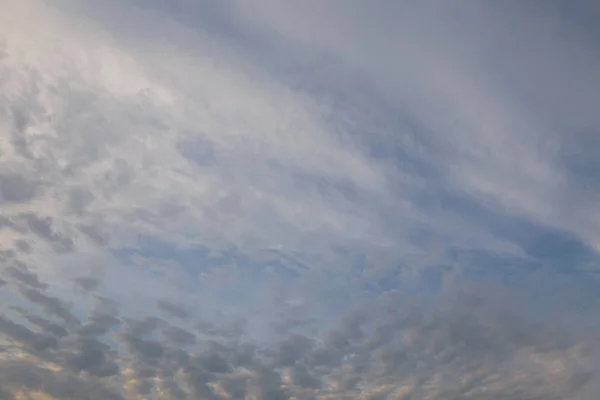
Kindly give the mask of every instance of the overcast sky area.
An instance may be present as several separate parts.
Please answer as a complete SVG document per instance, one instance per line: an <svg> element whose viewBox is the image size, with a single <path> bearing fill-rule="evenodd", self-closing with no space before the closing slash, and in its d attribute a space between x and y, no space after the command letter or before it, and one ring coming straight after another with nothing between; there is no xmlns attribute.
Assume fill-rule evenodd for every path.
<svg viewBox="0 0 600 400"><path fill-rule="evenodd" d="M353 0L0 0L0 400L227 400L597 400L600 389L600 5L596 0L363 1Z"/></svg>

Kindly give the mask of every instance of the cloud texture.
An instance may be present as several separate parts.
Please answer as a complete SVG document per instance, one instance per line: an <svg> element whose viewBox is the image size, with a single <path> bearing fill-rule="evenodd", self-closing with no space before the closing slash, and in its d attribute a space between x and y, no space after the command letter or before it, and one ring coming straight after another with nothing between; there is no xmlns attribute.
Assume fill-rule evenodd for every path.
<svg viewBox="0 0 600 400"><path fill-rule="evenodd" d="M600 10L594 1L494 2L277 1L131 0L0 0L0 399L361 399L368 400L458 399L591 400L600 384L599 250L600 105Z"/></svg>

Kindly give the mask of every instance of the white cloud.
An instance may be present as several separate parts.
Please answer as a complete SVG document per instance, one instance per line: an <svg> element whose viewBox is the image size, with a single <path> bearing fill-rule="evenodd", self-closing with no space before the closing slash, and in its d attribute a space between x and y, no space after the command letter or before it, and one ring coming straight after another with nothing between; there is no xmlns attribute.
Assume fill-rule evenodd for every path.
<svg viewBox="0 0 600 400"><path fill-rule="evenodd" d="M85 22L33 2L14 6L12 24L4 25L7 56L3 66L10 74L4 95L11 108L18 107L17 98L34 103L39 113L31 115L33 104L25 104L28 121L24 138L33 157L38 157L48 189L32 206L18 205L23 210L33 207L55 216L61 215L66 191L77 186L90 188L95 197L84 219L106 223L118 246L129 236L145 231L180 241L183 234L193 241L216 241L225 245L245 245L252 248L317 245L315 241L300 238L307 233L330 236L341 231L355 240L368 234L364 219L348 213L355 207L342 198L324 197L312 183L333 180L358 186L359 190L382 192L384 183L375 165L350 146L344 146L325 127L319 104L270 80L245 68L246 64L199 49L198 54L184 54L174 45L153 46L146 43L146 52L141 52L125 47L100 28L88 29ZM160 219L159 232L133 215L138 209L150 214L171 202L183 203L185 214L177 220ZM183 158L178 149L193 144L196 139L216 152L214 163L199 166ZM32 12L43 21L33 29L13 22ZM5 163L19 162L16 154ZM72 217L64 216L64 220L75 223ZM191 37L201 43L204 37ZM227 223L227 230L218 229Z"/></svg>
<svg viewBox="0 0 600 400"><path fill-rule="evenodd" d="M560 152L567 138L583 130L595 130L600 123L592 105L597 103L600 83L596 69L600 59L592 40L580 40L593 27L581 24L581 12L556 3L535 11L522 7L475 2L453 5L436 2L411 2L393 5L353 3L318 3L270 2L259 8L238 1L239 14L276 36L280 36L314 54L333 54L359 72L359 77L373 84L399 113L406 113L418 119L427 130L432 147L428 157L437 159L453 188L500 208L572 232L594 247L598 242L598 232L588 221L595 221L598 210L589 193L572 183L583 176L574 177L565 167ZM578 204L581 210L573 211L573 204ZM402 132L388 132L396 136Z"/></svg>

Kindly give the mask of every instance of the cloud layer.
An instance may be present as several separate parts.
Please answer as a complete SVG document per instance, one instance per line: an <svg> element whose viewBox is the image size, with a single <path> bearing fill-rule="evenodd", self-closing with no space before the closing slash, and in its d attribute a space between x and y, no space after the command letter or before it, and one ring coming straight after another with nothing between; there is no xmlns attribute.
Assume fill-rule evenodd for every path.
<svg viewBox="0 0 600 400"><path fill-rule="evenodd" d="M598 8L594 2L551 1L528 4L466 1L456 5L438 2L264 1L260 7L242 1L142 1L0 0L0 352L0 399L116 399L590 399L598 382L600 325L598 314L600 215L598 211L600 75Z"/></svg>

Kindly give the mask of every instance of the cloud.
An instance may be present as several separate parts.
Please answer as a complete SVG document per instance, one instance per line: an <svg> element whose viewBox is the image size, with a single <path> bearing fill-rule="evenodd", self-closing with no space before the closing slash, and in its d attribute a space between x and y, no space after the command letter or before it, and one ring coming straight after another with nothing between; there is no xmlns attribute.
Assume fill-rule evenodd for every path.
<svg viewBox="0 0 600 400"><path fill-rule="evenodd" d="M52 219L51 217L40 218L38 215L28 213L20 217L26 222L27 226L33 233L50 242L56 251L72 251L74 246L73 241L69 238L62 235L54 231Z"/></svg>
<svg viewBox="0 0 600 400"><path fill-rule="evenodd" d="M65 357L65 365L70 369L77 372L84 371L96 376L101 377L113 376L119 373L119 367L115 361L115 357L114 353L109 346L97 340L90 338L82 337L76 339L69 349L69 353Z"/></svg>
<svg viewBox="0 0 600 400"><path fill-rule="evenodd" d="M82 289L87 291L91 291L97 288L99 284L99 280L93 277L78 277L74 279L76 285Z"/></svg>
<svg viewBox="0 0 600 400"><path fill-rule="evenodd" d="M59 317L65 322L70 325L76 325L80 322L75 316L71 314L66 305L59 299L55 297L47 295L41 291L32 288L22 287L19 290L20 294L32 303L42 308L47 313Z"/></svg>
<svg viewBox="0 0 600 400"><path fill-rule="evenodd" d="M189 315L185 308L179 305L170 302L166 300L158 300L157 303L157 307L164 312L169 315L181 319L186 319Z"/></svg>
<svg viewBox="0 0 600 400"><path fill-rule="evenodd" d="M3 175L0 179L0 197L3 201L11 203L18 203L31 200L35 195L38 189L35 183L30 181L25 177L14 173L12 174Z"/></svg>
<svg viewBox="0 0 600 400"><path fill-rule="evenodd" d="M34 354L56 346L57 345L57 341L55 337L51 335L36 333L25 327L3 317L0 320L0 329L4 335L24 345L26 350L27 349Z"/></svg>
<svg viewBox="0 0 600 400"><path fill-rule="evenodd" d="M80 330L81 334L85 335L98 336L109 332L111 328L120 324L121 322L119 319L111 315L102 313L96 313L91 315L89 319L81 326Z"/></svg>
<svg viewBox="0 0 600 400"><path fill-rule="evenodd" d="M96 382L88 381L90 382L83 381L74 376L66 374L54 372L34 363L25 361L16 360L11 362L4 362L0 364L0 376L2 376L3 390L7 391L11 391L15 398L19 395L30 393L45 393L52 398L72 399L74 400L87 397L94 399L103 399L120 400L124 398L119 393L104 387Z"/></svg>
<svg viewBox="0 0 600 400"><path fill-rule="evenodd" d="M600 33L592 19L600 10L590 1L575 7L562 1L531 5L468 1L458 5L418 2L391 3L266 1L258 8L241 1L140 1L0 0L0 147L0 397L14 398L301 399L346 398L372 399L457 398L582 399L598 382L598 230L597 149L600 53L595 49Z"/></svg>
<svg viewBox="0 0 600 400"><path fill-rule="evenodd" d="M43 318L36 315L24 315L27 321L33 324L38 326L40 329L57 337L64 337L68 335L68 332L66 328L60 325Z"/></svg>
<svg viewBox="0 0 600 400"><path fill-rule="evenodd" d="M196 342L196 338L194 334L183 329L175 326L171 326L163 329L163 334L167 339L171 341L175 344L184 345L193 344Z"/></svg>
<svg viewBox="0 0 600 400"><path fill-rule="evenodd" d="M42 332L37 333L3 316L0 327L5 337L11 339L12 353L21 352L22 360L3 358L0 377L7 380L13 370L26 369L22 376L6 387L14 387L17 381L30 390L39 390L39 379L43 376L46 393L55 396L63 390L78 391L93 387L115 396L147 396L154 393L184 397L239 398L252 395L261 398L293 398L345 397L374 398L417 396L426 398L471 397L496 399L513 397L562 399L576 392L594 376L594 362L599 336L593 331L575 331L572 325L559 323L566 316L553 313L543 316L531 306L536 296L530 291L529 302L520 308L513 306L513 290L496 285L490 286L448 282L441 293L428 295L427 300L393 291L361 303L360 307L345 312L333 321L330 327L314 333L287 332L267 343L245 332L235 340L223 335L210 340L199 330L196 334L152 316L135 319L130 318L122 325L111 314L115 305L100 298L77 330L40 317L21 309L20 314ZM105 342L99 337L111 331L116 341ZM24 356L38 358L37 364L26 362ZM54 380L66 386L52 387ZM24 381L29 376L35 377L33 382ZM37 298L31 296L30 301L36 304Z"/></svg>
<svg viewBox="0 0 600 400"><path fill-rule="evenodd" d="M8 267L4 269L5 273L12 278L19 282L29 286L35 289L43 290L47 288L47 284L40 281L38 276L28 270L27 266L19 262L17 267L13 266Z"/></svg>

